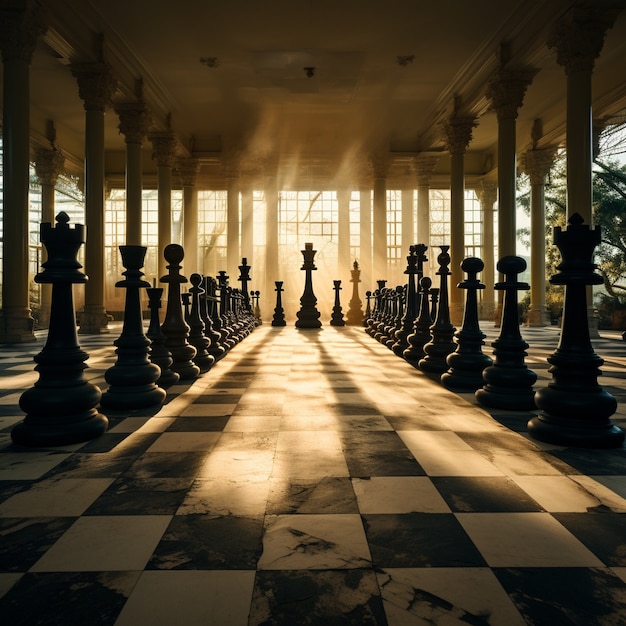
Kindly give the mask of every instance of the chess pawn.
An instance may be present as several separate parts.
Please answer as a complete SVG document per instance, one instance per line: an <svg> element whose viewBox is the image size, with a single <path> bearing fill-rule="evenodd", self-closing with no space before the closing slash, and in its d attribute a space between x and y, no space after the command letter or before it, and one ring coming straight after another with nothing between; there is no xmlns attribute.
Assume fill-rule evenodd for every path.
<svg viewBox="0 0 626 626"><path fill-rule="evenodd" d="M334 300L334 304L331 318L330 325L335 326L345 326L345 322L343 317L342 308L340 302L341 280L333 280L334 287L333 288L335 293Z"/></svg>
<svg viewBox="0 0 626 626"><path fill-rule="evenodd" d="M301 269L305 271L305 285L303 293L300 299L301 308L297 313L297 319L295 326L301 329L311 329L320 328L322 325L319 319L320 314L316 307L317 299L314 293L312 283L312 271L317 269L314 263L314 258L317 251L313 249L313 243L305 243L305 249L301 251L304 259Z"/></svg>
<svg viewBox="0 0 626 626"><path fill-rule="evenodd" d="M168 244L164 250L164 256L167 262L168 274L160 278L160 281L168 284L168 294L165 318L161 327L162 331L166 338L165 344L173 359L172 370L179 374L181 380L192 379L199 375L200 369L192 361L197 349L188 343L189 331L190 329L184 318L183 313L180 286L188 281L180 272L184 253L182 246L175 244Z"/></svg>
<svg viewBox="0 0 626 626"><path fill-rule="evenodd" d="M161 299L164 288L154 287L145 289L149 298L148 307L150 310L150 319L148 329L145 334L151 342L149 355L150 361L160 368L160 376L155 383L164 389L178 382L181 377L171 369L173 362L171 354L165 345L166 338L162 331L159 316L159 310L161 307Z"/></svg>
<svg viewBox="0 0 626 626"><path fill-rule="evenodd" d="M440 267L436 274L440 276L439 297L439 306L437 310L437 316L430 330L431 340L423 346L425 357L418 362L418 367L425 372L439 374L447 370L448 366L446 359L455 349L456 345L453 340L455 329L451 323L448 300L448 277L451 273L448 268L450 262L449 245L443 245L437 259Z"/></svg>
<svg viewBox="0 0 626 626"><path fill-rule="evenodd" d="M554 242L561 254L562 262L558 267L559 273L550 278L550 284L565 285L564 305L560 339L557 349L548 359L552 379L548 386L535 392L535 402L541 413L528 422L528 433L535 439L557 445L590 448L608 448L621 447L624 441L624 432L610 421L610 416L616 412L617 400L597 383L597 377L601 374L600 367L605 361L594 352L590 339L587 309L587 285L602 284L602 277L595 272L596 266L593 262L593 252L601 240L600 228L596 226L593 230L583 223L583 218L577 213L570 217L565 232L559 227L554 228Z"/></svg>
<svg viewBox="0 0 626 626"><path fill-rule="evenodd" d="M372 313L371 300L372 302L373 296L372 291L368 290L365 292L366 298L366 308L363 321L363 326L367 329Z"/></svg>
<svg viewBox="0 0 626 626"><path fill-rule="evenodd" d="M431 339L430 330L432 324L429 299L432 282L430 278L427 276L420 279L419 304L419 313L413 325L413 331L407 338L408 347L403 351L402 355L405 360L415 367L417 367L419 362L423 357L425 353L423 347Z"/></svg>
<svg viewBox="0 0 626 626"><path fill-rule="evenodd" d="M200 296L204 294L204 289L200 286L202 282L202 276L197 273L192 273L189 279L192 285L189 291L191 298L191 303L187 322L190 328L189 337L189 342L196 350L196 354L193 358L193 362L199 367L201 373L209 371L215 362L215 358L207 351L210 344L210 340L205 334L205 325L200 313Z"/></svg>
<svg viewBox="0 0 626 626"><path fill-rule="evenodd" d="M418 258L414 247L411 246L409 255L407 257L407 267L404 273L407 275L406 294L406 302L403 316L399 327L395 334L395 341L392 347L392 351L398 356L403 356L403 352L408 348L408 336L412 333L413 327L417 313L417 297L415 283L415 277L418 271L417 266Z"/></svg>
<svg viewBox="0 0 626 626"><path fill-rule="evenodd" d="M526 262L523 258L515 256L504 256L497 264L497 270L505 275L505 281L495 284L494 289L504 291L500 335L493 343L494 363L483 371L484 386L476 391L475 395L479 403L485 406L502 409L523 411L535 409L533 385L537 378L536 374L526 366L524 359L528 345L523 339L520 332L517 291L530 289L527 283L518 282L517 276L526 269Z"/></svg>
<svg viewBox="0 0 626 626"><path fill-rule="evenodd" d="M123 327L120 337L115 341L117 362L105 372L105 380L109 383L109 387L104 393L101 400L101 407L117 410L144 408L163 403L167 393L155 383L161 375L160 368L149 360L150 339L144 334L140 299L140 289L149 287L149 283L141 278L143 265L147 247L135 245L119 246L123 266L127 269L123 273L125 279L117 282L115 286L126 290Z"/></svg>
<svg viewBox="0 0 626 626"><path fill-rule="evenodd" d="M84 242L84 227L78 223L73 229L69 227L69 216L63 211L57 215L55 228L49 222L40 224L40 238L47 251L48 258L42 265L43 271L35 275L35 283L52 284L50 319L46 343L40 353L34 357L39 377L38 381L21 395L19 402L21 408L26 414L24 420L15 425L11 433L12 440L19 445L36 447L66 445L87 441L104 433L108 426L108 418L96 410L102 395L100 388L85 379L84 372L88 355L78 346L73 293L73 284L85 283L87 279L77 259L79 248Z"/></svg>
<svg viewBox="0 0 626 626"><path fill-rule="evenodd" d="M228 281L229 277L224 270L218 272L217 280L220 296L219 302L220 332L222 336L222 345L228 350L235 346L237 342L233 336L231 325L230 308L230 289L228 285Z"/></svg>
<svg viewBox="0 0 626 626"><path fill-rule="evenodd" d="M208 276L204 278L204 298L206 305L205 335L210 339L210 344L208 350L211 355L218 361L224 357L228 350L226 345L223 342L223 337L221 331L221 320L219 314L218 303L220 299L217 295L217 283L215 278Z"/></svg>
<svg viewBox="0 0 626 626"><path fill-rule="evenodd" d="M390 325L386 331L386 338L384 341L385 345L390 349L392 349L396 341L396 334L400 329L402 325L402 319L404 316L404 311L406 299L405 290L405 286L398 285L395 290L393 301L393 311Z"/></svg>
<svg viewBox="0 0 626 626"><path fill-rule="evenodd" d="M484 383L482 375L483 370L492 364L492 359L482 353L481 347L484 343L485 334L479 329L477 291L486 287L477 279L477 274L484 269L484 263L480 258L470 257L463 260L461 267L467 275L467 279L457 286L466 290L466 302L462 327L455 335L457 344L456 350L447 357L448 370L442 374L441 381L444 386L449 389L462 392L473 392L480 388Z"/></svg>
<svg viewBox="0 0 626 626"><path fill-rule="evenodd" d="M286 323L284 315L284 310L282 304L283 281L275 281L276 301L276 305L274 310L273 319L271 325L275 327L279 327L286 326Z"/></svg>

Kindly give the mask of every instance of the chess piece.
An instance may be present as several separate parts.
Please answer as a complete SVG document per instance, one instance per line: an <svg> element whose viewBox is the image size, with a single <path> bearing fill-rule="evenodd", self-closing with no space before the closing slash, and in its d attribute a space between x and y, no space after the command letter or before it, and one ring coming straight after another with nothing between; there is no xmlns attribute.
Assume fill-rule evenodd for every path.
<svg viewBox="0 0 626 626"><path fill-rule="evenodd" d="M366 294L366 308L363 320L363 326L367 329L372 313L371 300L372 302L373 296L372 291L367 290L365 296Z"/></svg>
<svg viewBox="0 0 626 626"><path fill-rule="evenodd" d="M494 363L483 371L484 386L476 391L475 395L479 403L485 406L502 409L523 411L535 409L533 385L537 378L536 374L526 366L524 359L528 345L521 336L520 328L517 291L531 289L527 283L518 282L517 276L526 269L526 262L523 258L511 255L503 257L497 264L497 270L505 275L505 280L494 285L495 290L504 290L500 335L493 343Z"/></svg>
<svg viewBox="0 0 626 626"><path fill-rule="evenodd" d="M237 341L233 335L233 330L231 326L230 303L230 288L228 284L229 277L224 270L218 271L217 282L220 294L219 305L220 303L219 314L221 322L220 332L222 336L222 343L227 350L229 350L236 345Z"/></svg>
<svg viewBox="0 0 626 626"><path fill-rule="evenodd" d="M392 322L385 332L386 337L383 343L391 350L396 341L396 334L400 329L402 325L402 320L404 316L404 311L406 300L405 286L399 285L394 289L393 300L393 305Z"/></svg>
<svg viewBox="0 0 626 626"><path fill-rule="evenodd" d="M382 315L383 290L384 290L386 284L386 280L377 280L377 284L378 286L374 293L374 305L371 318L367 323L366 331L370 336L374 337L377 327Z"/></svg>
<svg viewBox="0 0 626 626"><path fill-rule="evenodd" d="M560 250L562 261L558 267L559 273L550 278L550 284L565 285L564 305L560 339L557 349L548 359L552 379L548 386L535 392L535 402L541 413L528 422L528 433L536 439L557 445L591 448L608 448L621 447L624 441L624 432L610 421L610 416L616 412L617 400L596 382L604 361L594 352L590 339L587 306L586 285L602 284L602 277L594 272L597 266L593 263L593 252L601 240L600 228L596 226L593 230L583 223L583 218L577 213L570 217L565 232L559 227L554 228L554 243Z"/></svg>
<svg viewBox="0 0 626 626"><path fill-rule="evenodd" d="M484 382L482 375L483 370L492 364L492 359L482 353L485 335L479 328L477 291L486 287L477 279L477 274L484 269L484 263L480 258L470 257L463 260L460 267L467 275L466 280L459 283L458 288L466 289L466 301L462 327L455 335L457 344L456 350L447 357L448 370L441 375L441 382L446 388L461 392L473 392L482 387Z"/></svg>
<svg viewBox="0 0 626 626"><path fill-rule="evenodd" d="M431 340L430 329L432 324L429 297L432 282L430 278L426 276L420 280L420 289L418 294L419 300L419 313L413 325L413 332L407 338L408 347L403 351L402 355L405 360L415 367L418 367L418 363L424 356L424 345Z"/></svg>
<svg viewBox="0 0 626 626"><path fill-rule="evenodd" d="M215 358L207 351L210 344L210 340L205 334L205 325L200 312L201 295L204 295L204 290L201 286L203 278L199 273L192 273L189 279L192 285L189 291L191 298L191 303L187 322L190 328L189 335L189 343L196 349L196 353L192 360L199 368L201 373L209 371L215 363Z"/></svg>
<svg viewBox="0 0 626 626"><path fill-rule="evenodd" d="M85 379L84 372L88 355L78 345L73 293L73 284L85 283L88 279L77 259L78 250L84 242L84 227L78 223L73 229L69 227L69 216L63 211L57 215L55 228L48 222L40 224L40 238L47 251L48 258L42 265L43 271L34 276L37 283L52 285L50 318L47 339L42 351L34 357L39 378L36 383L22 394L19 401L20 407L26 414L24 420L15 425L11 433L12 440L19 445L36 447L66 445L90 440L104 433L108 426L108 418L96 410L102 395L100 388Z"/></svg>
<svg viewBox="0 0 626 626"><path fill-rule="evenodd" d="M317 251L313 249L313 243L305 243L305 249L301 251L304 259L301 269L305 271L305 285L303 293L300 299L301 308L297 313L297 319L295 326L301 329L311 329L320 328L322 325L319 319L320 314L316 307L317 299L314 293L312 283L312 271L317 269L314 264L314 257Z"/></svg>
<svg viewBox="0 0 626 626"><path fill-rule="evenodd" d="M442 373L448 369L447 356L455 350L456 346L453 340L455 329L450 320L448 297L448 277L451 273L448 267L450 262L449 245L440 246L441 252L438 256L439 269L436 274L440 276L439 297L439 305L436 318L430 330L431 340L425 344L423 348L425 355L418 363L420 370L430 373Z"/></svg>
<svg viewBox="0 0 626 626"><path fill-rule="evenodd" d="M333 288L335 293L334 298L334 304L331 318L330 325L335 326L345 326L345 322L343 317L342 308L340 302L341 280L333 280L334 287Z"/></svg>
<svg viewBox="0 0 626 626"><path fill-rule="evenodd" d="M364 317L362 309L362 303L359 296L358 285L360 282L360 276L361 272L357 260L355 260L351 272L351 281L353 285L352 295L346 317L346 324L351 325L363 325Z"/></svg>
<svg viewBox="0 0 626 626"><path fill-rule="evenodd" d="M259 290L253 290L250 292L253 299L253 313L255 321L257 326L262 325L263 321L259 304L260 292Z"/></svg>
<svg viewBox="0 0 626 626"><path fill-rule="evenodd" d="M412 333L413 327L417 313L417 298L415 282L415 277L418 272L418 255L417 246L411 246L407 258L407 266L404 273L407 275L406 294L406 303L403 316L401 320L400 328L395 332L395 341L392 347L392 351L398 356L402 356L404 351L408 348L408 342L407 337Z"/></svg>
<svg viewBox="0 0 626 626"><path fill-rule="evenodd" d="M150 319L148 329L145 334L151 342L149 355L150 361L160 367L160 376L155 383L162 388L166 388L178 382L181 377L171 369L173 362L171 354L165 345L166 338L161 329L161 325L159 317L159 310L161 307L161 299L164 288L154 287L145 289L149 298L148 307L150 310Z"/></svg>
<svg viewBox="0 0 626 626"><path fill-rule="evenodd" d="M286 325L282 303L283 281L275 281L276 301L276 305L274 310L273 319L271 325L277 327L287 326Z"/></svg>
<svg viewBox="0 0 626 626"><path fill-rule="evenodd" d="M115 286L126 290L123 328L120 336L115 342L117 359L114 365L105 372L105 379L109 384L109 388L102 394L101 407L115 410L144 408L162 404L167 393L155 383L161 376L160 368L149 360L150 340L144 333L140 297L140 289L150 286L148 282L142 279L142 269L147 248L139 245L119 246L125 279L117 282Z"/></svg>
<svg viewBox="0 0 626 626"><path fill-rule="evenodd" d="M168 294L165 318L161 327L162 331L166 338L165 345L172 355L173 362L171 369L179 374L181 380L193 379L199 375L200 369L192 362L197 350L188 341L190 327L184 320L180 288L181 284L187 283L187 278L180 273L182 267L180 264L184 257L184 251L181 245L175 244L168 244L165 248L163 253L167 263L168 274L160 278L161 282L168 284Z"/></svg>
<svg viewBox="0 0 626 626"><path fill-rule="evenodd" d="M206 309L205 326L205 335L209 338L210 342L208 350L211 355L218 361L224 357L229 348L223 343L223 337L221 332L221 321L219 314L218 303L220 299L217 295L217 283L215 278L206 276L204 279L204 289L205 293L204 297Z"/></svg>

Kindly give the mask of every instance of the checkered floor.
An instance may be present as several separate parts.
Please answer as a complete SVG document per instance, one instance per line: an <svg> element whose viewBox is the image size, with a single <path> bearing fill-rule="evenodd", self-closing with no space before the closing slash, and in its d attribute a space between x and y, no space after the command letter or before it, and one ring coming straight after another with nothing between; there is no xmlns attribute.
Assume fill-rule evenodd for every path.
<svg viewBox="0 0 626 626"><path fill-rule="evenodd" d="M292 326L273 328L267 323L259 327L207 373L190 383L170 387L164 406L125 414L109 412L110 431L92 442L52 449L20 449L10 443L10 428L23 418L17 400L37 379L31 358L43 348L44 334L36 344L0 348L0 622L7 625L172 626L435 624L548 625L626 624L626 450L580 450L531 442L524 430L531 413L481 409L470 394L455 394L404 361L356 327L297 330ZM620 401L613 422L626 429L626 343L617 333L593 342L595 350L605 361L599 383ZM115 361L112 343L121 330L116 324L108 336L79 336L81 347L90 354L86 375L105 390L104 373ZM557 346L558 328L522 330L530 346L527 365L539 375L536 389L549 381L547 357ZM498 330L487 328L486 354Z"/></svg>

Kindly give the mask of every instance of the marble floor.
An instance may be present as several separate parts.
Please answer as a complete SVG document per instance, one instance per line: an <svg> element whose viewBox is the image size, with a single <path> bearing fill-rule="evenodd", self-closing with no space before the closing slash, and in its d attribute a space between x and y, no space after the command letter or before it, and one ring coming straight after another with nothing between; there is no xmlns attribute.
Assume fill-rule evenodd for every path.
<svg viewBox="0 0 626 626"><path fill-rule="evenodd" d="M17 401L37 379L32 358L43 348L45 333L33 345L0 347L0 623L7 626L101 626L422 625L486 624L495 625L626 625L626 451L564 448L531 441L525 431L531 412L486 410L477 405L473 395L449 392L435 378L415 369L356 327L297 330L292 326L273 328L265 322L199 379L170 387L164 406L130 412L109 411L110 430L92 442L47 449L29 449L11 445L10 429L24 417ZM620 402L613 422L626 429L626 345L616 332L594 341L594 349L605 361L600 384ZM104 373L115 361L113 341L120 334L119 324L107 335L78 337L89 357L86 376L105 390ZM537 389L549 381L547 358L558 344L558 328L522 330L530 346L527 365L538 374ZM498 330L483 328L492 340Z"/></svg>

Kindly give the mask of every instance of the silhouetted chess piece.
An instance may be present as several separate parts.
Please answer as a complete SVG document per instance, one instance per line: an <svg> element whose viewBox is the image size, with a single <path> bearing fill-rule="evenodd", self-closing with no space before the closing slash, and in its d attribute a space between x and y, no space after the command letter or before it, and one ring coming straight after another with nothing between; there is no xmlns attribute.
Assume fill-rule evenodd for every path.
<svg viewBox="0 0 626 626"><path fill-rule="evenodd" d="M263 321L259 304L260 294L260 290L252 290L250 293L253 300L253 313L256 325L262 325Z"/></svg>
<svg viewBox="0 0 626 626"><path fill-rule="evenodd" d="M342 309L340 301L341 280L333 280L334 288L334 304L331 317L330 325L335 326L345 326Z"/></svg>
<svg viewBox="0 0 626 626"><path fill-rule="evenodd" d="M101 389L84 378L85 362L89 355L78 346L73 291L73 284L85 283L88 279L77 259L79 248L84 242L84 227L78 223L73 229L69 227L69 217L64 211L57 215L55 228L48 222L40 224L40 238L47 251L48 258L42 265L43 271L35 275L35 282L52 285L50 318L47 339L42 351L34 357L39 378L35 385L21 395L19 404L27 416L12 429L11 438L17 444L27 446L52 446L72 444L92 439L104 433L108 426L108 418L96 410L102 395Z"/></svg>
<svg viewBox="0 0 626 626"><path fill-rule="evenodd" d="M372 291L368 290L365 292L366 298L366 308L363 320L363 325L366 329L367 327L372 314L371 302L373 298Z"/></svg>
<svg viewBox="0 0 626 626"><path fill-rule="evenodd" d="M222 345L228 350L235 346L237 342L233 335L231 326L230 305L230 288L228 284L229 277L224 270L218 271L217 282L220 294L219 305L220 303L219 314L221 323L220 328L220 332L222 336Z"/></svg>
<svg viewBox="0 0 626 626"><path fill-rule="evenodd" d="M419 313L413 325L413 332L407 338L408 347L403 351L402 355L405 360L415 367L417 367L419 362L424 356L424 345L429 342L431 338L430 329L432 325L431 313L429 296L432 282L430 278L426 276L420 279L420 289L418 293L419 307Z"/></svg>
<svg viewBox="0 0 626 626"><path fill-rule="evenodd" d="M305 284L303 293L300 299L301 308L297 313L297 319L295 326L301 329L312 329L321 327L320 314L316 307L317 299L313 291L312 278L312 271L317 269L314 263L314 258L317 251L313 249L313 243L305 243L305 249L301 251L304 259L301 269L305 271Z"/></svg>
<svg viewBox="0 0 626 626"><path fill-rule="evenodd" d="M351 281L353 285L352 296L349 305L348 311L346 315L346 324L351 325L363 325L364 319L364 315L362 309L362 303L359 296L358 284L361 282L360 277L361 272L357 260L355 260L351 272Z"/></svg>
<svg viewBox="0 0 626 626"><path fill-rule="evenodd" d="M601 373L600 368L605 361L594 352L590 339L587 309L586 285L602 284L602 277L594 272L597 266L593 262L594 249L601 241L601 232L597 225L592 231L579 214L570 216L565 232L559 227L554 228L554 243L560 250L562 261L558 267L559 273L550 278L550 284L565 285L564 304L560 339L557 349L548 359L552 379L548 386L535 392L535 402L541 413L528 422L528 433L538 440L558 445L591 448L607 448L620 447L624 441L624 432L612 423L609 418L616 412L617 400L597 383L597 378Z"/></svg>
<svg viewBox="0 0 626 626"><path fill-rule="evenodd" d="M184 310L183 316L185 321L189 324L189 320L191 301L191 295L188 291L181 294L181 300L183 307L183 312Z"/></svg>
<svg viewBox="0 0 626 626"><path fill-rule="evenodd" d="M436 287L432 287L430 290L430 316L433 324L437 318L440 289Z"/></svg>
<svg viewBox="0 0 626 626"><path fill-rule="evenodd" d="M462 327L455 335L457 344L456 350L447 357L448 370L442 374L441 381L444 386L455 391L466 392L473 392L482 387L484 382L482 375L483 370L492 364L492 359L482 353L485 335L480 329L479 325L477 291L486 287L477 279L477 274L483 270L484 264L480 258L470 257L463 260L461 267L468 277L459 284L457 288L466 289L466 301Z"/></svg>
<svg viewBox="0 0 626 626"><path fill-rule="evenodd" d="M439 297L439 305L436 318L430 329L431 340L425 344L423 348L425 355L418 363L418 367L424 372L433 373L441 373L447 370L448 366L446 359L455 349L456 345L453 340L453 336L456 329L450 322L450 317L448 297L448 277L451 273L449 269L450 258L448 245L440 246L441 252L437 257L439 268L436 274L440 276Z"/></svg>
<svg viewBox="0 0 626 626"><path fill-rule="evenodd" d="M406 302L400 327L395 334L395 341L392 347L392 351L398 356L403 356L403 352L408 348L408 336L412 333L415 320L418 310L418 305L415 280L418 273L418 253L417 246L411 246L407 257L407 266L404 273L407 275L406 294Z"/></svg>
<svg viewBox="0 0 626 626"><path fill-rule="evenodd" d="M145 334L151 342L149 355L150 361L160 367L160 375L156 382L161 388L166 388L178 382L180 378L179 374L173 371L171 368L173 361L171 354L165 345L166 338L161 329L161 323L159 317L159 310L161 307L161 299L164 288L156 287L151 287L146 289L148 297L148 307L150 310L150 319L148 329Z"/></svg>
<svg viewBox="0 0 626 626"><path fill-rule="evenodd" d="M378 286L374 293L374 306L372 312L372 316L367 323L366 331L370 336L374 337L378 324L382 316L383 296L383 291L385 288L386 280L379 280L376 281Z"/></svg>
<svg viewBox="0 0 626 626"><path fill-rule="evenodd" d="M224 357L228 350L228 346L223 343L223 336L221 332L221 319L219 315L219 308L218 304L221 299L217 295L217 281L212 277L204 277L204 284L206 308L205 335L209 338L210 342L208 351L217 361Z"/></svg>
<svg viewBox="0 0 626 626"><path fill-rule="evenodd" d="M109 388L102 394L101 407L115 410L144 408L155 405L162 404L167 393L155 383L161 376L160 368L149 360L150 340L144 333L140 297L140 289L151 286L148 282L142 279L142 269L147 248L139 245L119 246L123 266L127 269L123 273L125 279L117 282L115 286L126 290L123 328L120 336L115 342L117 358L116 363L105 372L105 379L109 384Z"/></svg>
<svg viewBox="0 0 626 626"><path fill-rule="evenodd" d="M385 345L391 350L396 341L396 334L400 329L402 325L402 320L404 316L404 311L406 300L405 286L397 285L394 291L393 297L392 318L392 322L386 330L386 337L384 341Z"/></svg>
<svg viewBox="0 0 626 626"><path fill-rule="evenodd" d="M536 381L537 375L525 365L524 359L528 345L521 336L520 329L517 291L530 289L527 283L518 282L517 277L528 266L523 258L511 255L503 257L497 264L497 270L505 275L505 280L494 285L495 290L504 290L500 335L492 344L494 357L494 363L483 371L484 386L476 391L475 395L480 404L489 407L522 411L535 409L533 385Z"/></svg>
<svg viewBox="0 0 626 626"><path fill-rule="evenodd" d="M200 369L192 362L197 350L188 341L190 329L184 318L181 298L180 285L187 282L187 278L180 273L184 252L182 246L175 244L168 244L165 248L163 253L167 263L168 274L160 278L161 282L168 284L168 293L165 317L161 327L162 331L166 338L165 345L172 355L172 370L179 374L181 380L193 379L199 375Z"/></svg>
<svg viewBox="0 0 626 626"><path fill-rule="evenodd" d="M282 303L283 281L275 281L276 300L276 304L271 325L277 327L286 326L284 311Z"/></svg>
<svg viewBox="0 0 626 626"><path fill-rule="evenodd" d="M215 362L215 358L207 351L210 345L210 340L205 334L205 324L201 314L201 296L204 295L204 290L201 286L204 277L197 273L192 273L189 278L192 285L189 291L191 298L191 302L189 314L187 322L190 328L189 335L189 343L196 349L196 353L192 361L197 365L202 373L209 371Z"/></svg>

